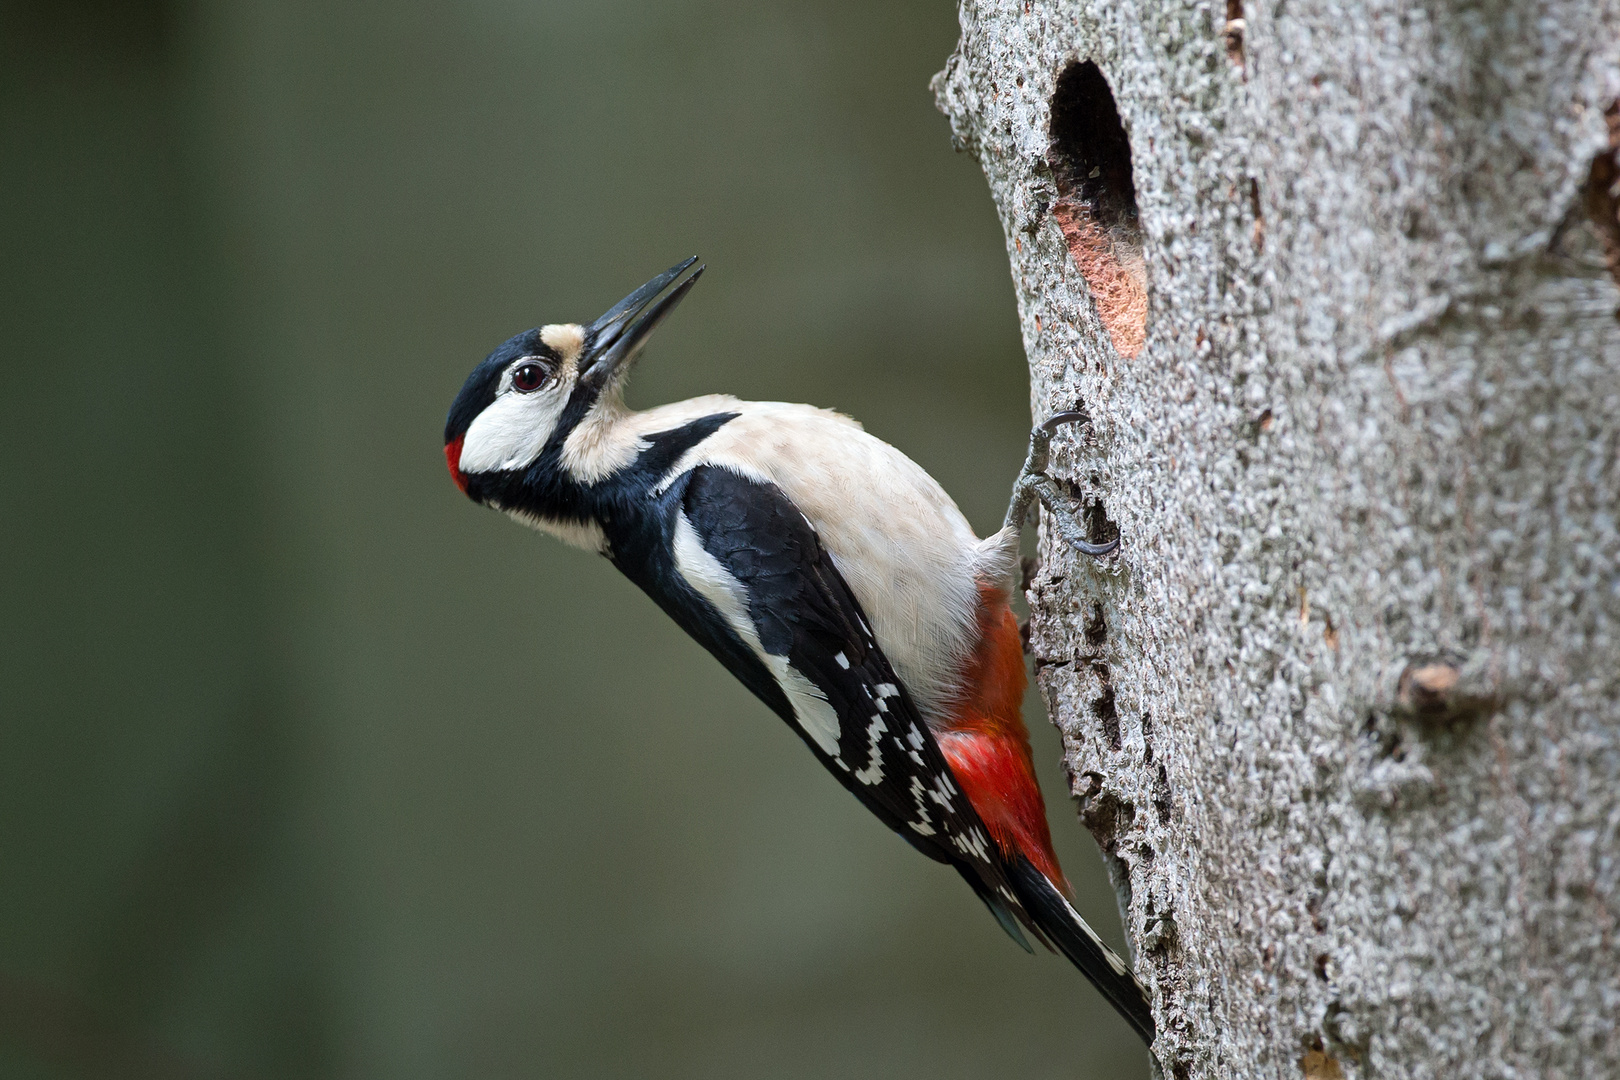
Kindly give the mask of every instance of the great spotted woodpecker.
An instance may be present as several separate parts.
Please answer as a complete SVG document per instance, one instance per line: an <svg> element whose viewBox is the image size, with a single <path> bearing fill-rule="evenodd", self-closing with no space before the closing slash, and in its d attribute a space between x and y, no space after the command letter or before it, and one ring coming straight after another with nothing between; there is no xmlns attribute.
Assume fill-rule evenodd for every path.
<svg viewBox="0 0 1620 1080"><path fill-rule="evenodd" d="M626 373L653 330L685 296L704 269L693 258L657 276L588 325L557 324L526 331L503 343L473 370L448 413L444 447L451 476L467 496L567 542L603 554L797 732L824 766L877 817L927 856L955 867L1012 938L1029 950L1025 932L1069 957L1149 1044L1155 1024L1142 986L1077 913L1053 849L1021 712L1026 676L1017 623L1008 605L1021 525L1033 499L1055 506L1060 496L1044 472L1052 429L1081 415L1061 414L1036 429L1003 529L981 542L943 488L919 466L842 415L809 406L707 396L636 413L621 402ZM1062 513L1052 516L1069 542L1090 555L1106 555L1113 547L1091 545Z"/></svg>

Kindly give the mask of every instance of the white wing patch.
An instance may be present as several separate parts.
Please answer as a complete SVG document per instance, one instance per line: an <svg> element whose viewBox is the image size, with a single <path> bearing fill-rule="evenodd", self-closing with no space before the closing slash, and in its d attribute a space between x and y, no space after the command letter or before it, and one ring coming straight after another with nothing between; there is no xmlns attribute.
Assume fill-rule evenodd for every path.
<svg viewBox="0 0 1620 1080"><path fill-rule="evenodd" d="M992 862L990 851L990 846L986 838L976 825L968 829L966 835L954 834L949 837L953 845L965 855L970 855L984 862ZM1013 899L1009 893L1009 899Z"/></svg>
<svg viewBox="0 0 1620 1080"><path fill-rule="evenodd" d="M706 549L684 513L677 513L673 537L673 552L676 568L689 585L716 608L742 640L766 665L787 697L800 727L828 756L838 758L840 725L834 709L823 694L803 675L791 666L786 657L769 654L763 648L756 629L747 611L746 593L741 583Z"/></svg>
<svg viewBox="0 0 1620 1080"><path fill-rule="evenodd" d="M835 711L820 690L804 676L789 664L786 657L767 655L760 646L756 634L752 639L744 638L759 654L769 667L788 698L801 727L825 753L836 758L839 750L840 723Z"/></svg>

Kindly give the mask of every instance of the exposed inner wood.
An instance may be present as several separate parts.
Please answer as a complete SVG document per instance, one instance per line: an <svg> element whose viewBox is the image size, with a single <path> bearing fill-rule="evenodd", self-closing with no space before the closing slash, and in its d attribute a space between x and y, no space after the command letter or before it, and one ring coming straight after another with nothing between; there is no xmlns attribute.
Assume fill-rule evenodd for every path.
<svg viewBox="0 0 1620 1080"><path fill-rule="evenodd" d="M1127 359L1135 357L1144 344L1147 312L1147 297L1145 267L1140 247L1119 230L1105 230L1093 217L1089 203L1064 197L1053 205L1052 212L1062 231L1074 263L1088 283L1102 322L1117 353Z"/></svg>

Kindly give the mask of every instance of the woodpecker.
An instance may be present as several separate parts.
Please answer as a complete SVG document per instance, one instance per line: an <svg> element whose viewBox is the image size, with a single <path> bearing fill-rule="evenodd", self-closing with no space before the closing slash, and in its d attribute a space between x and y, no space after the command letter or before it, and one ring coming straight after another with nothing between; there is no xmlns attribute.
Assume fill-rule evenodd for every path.
<svg viewBox="0 0 1620 1080"><path fill-rule="evenodd" d="M704 269L694 257L649 280L590 324L548 324L507 339L472 371L448 413L444 448L450 474L467 497L566 542L604 555L798 734L828 771L886 825L927 856L955 868L1012 938L1028 951L1030 936L1070 958L1149 1045L1156 1030L1146 994L1127 966L1080 917L1053 849L1021 712L1026 676L1018 626L1009 604L1022 524L1034 499L1060 511L1062 497L1044 470L1053 430L1084 415L1063 412L1035 429L1003 529L981 541L941 486L921 467L847 417L810 406L711 395L637 412L622 403L625 377L652 332L686 296ZM1089 555L1107 555L1115 546L1088 543L1066 512L1052 516L1068 543Z"/></svg>

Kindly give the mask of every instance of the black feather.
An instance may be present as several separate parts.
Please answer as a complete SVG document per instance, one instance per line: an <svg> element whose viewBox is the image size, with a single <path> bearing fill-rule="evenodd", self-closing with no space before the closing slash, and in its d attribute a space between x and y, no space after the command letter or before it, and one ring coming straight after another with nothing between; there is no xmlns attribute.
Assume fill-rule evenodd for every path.
<svg viewBox="0 0 1620 1080"><path fill-rule="evenodd" d="M1111 959L1115 955L1103 945L1056 887L1021 854L1009 864L1009 877L1024 908L1048 942L1069 959L1093 984L1150 1046L1155 1038L1155 1022L1144 990L1128 968L1116 972Z"/></svg>
<svg viewBox="0 0 1620 1080"><path fill-rule="evenodd" d="M691 472L682 506L704 547L743 585L750 614L765 652L782 657L825 696L839 722L837 753L828 754L811 734L800 729L790 707L785 717L838 780L891 828L935 860L969 866L982 885L1016 904L987 831L964 795L957 790L949 766L903 684L876 643L862 609L807 520L780 489L719 467L701 466Z"/></svg>

